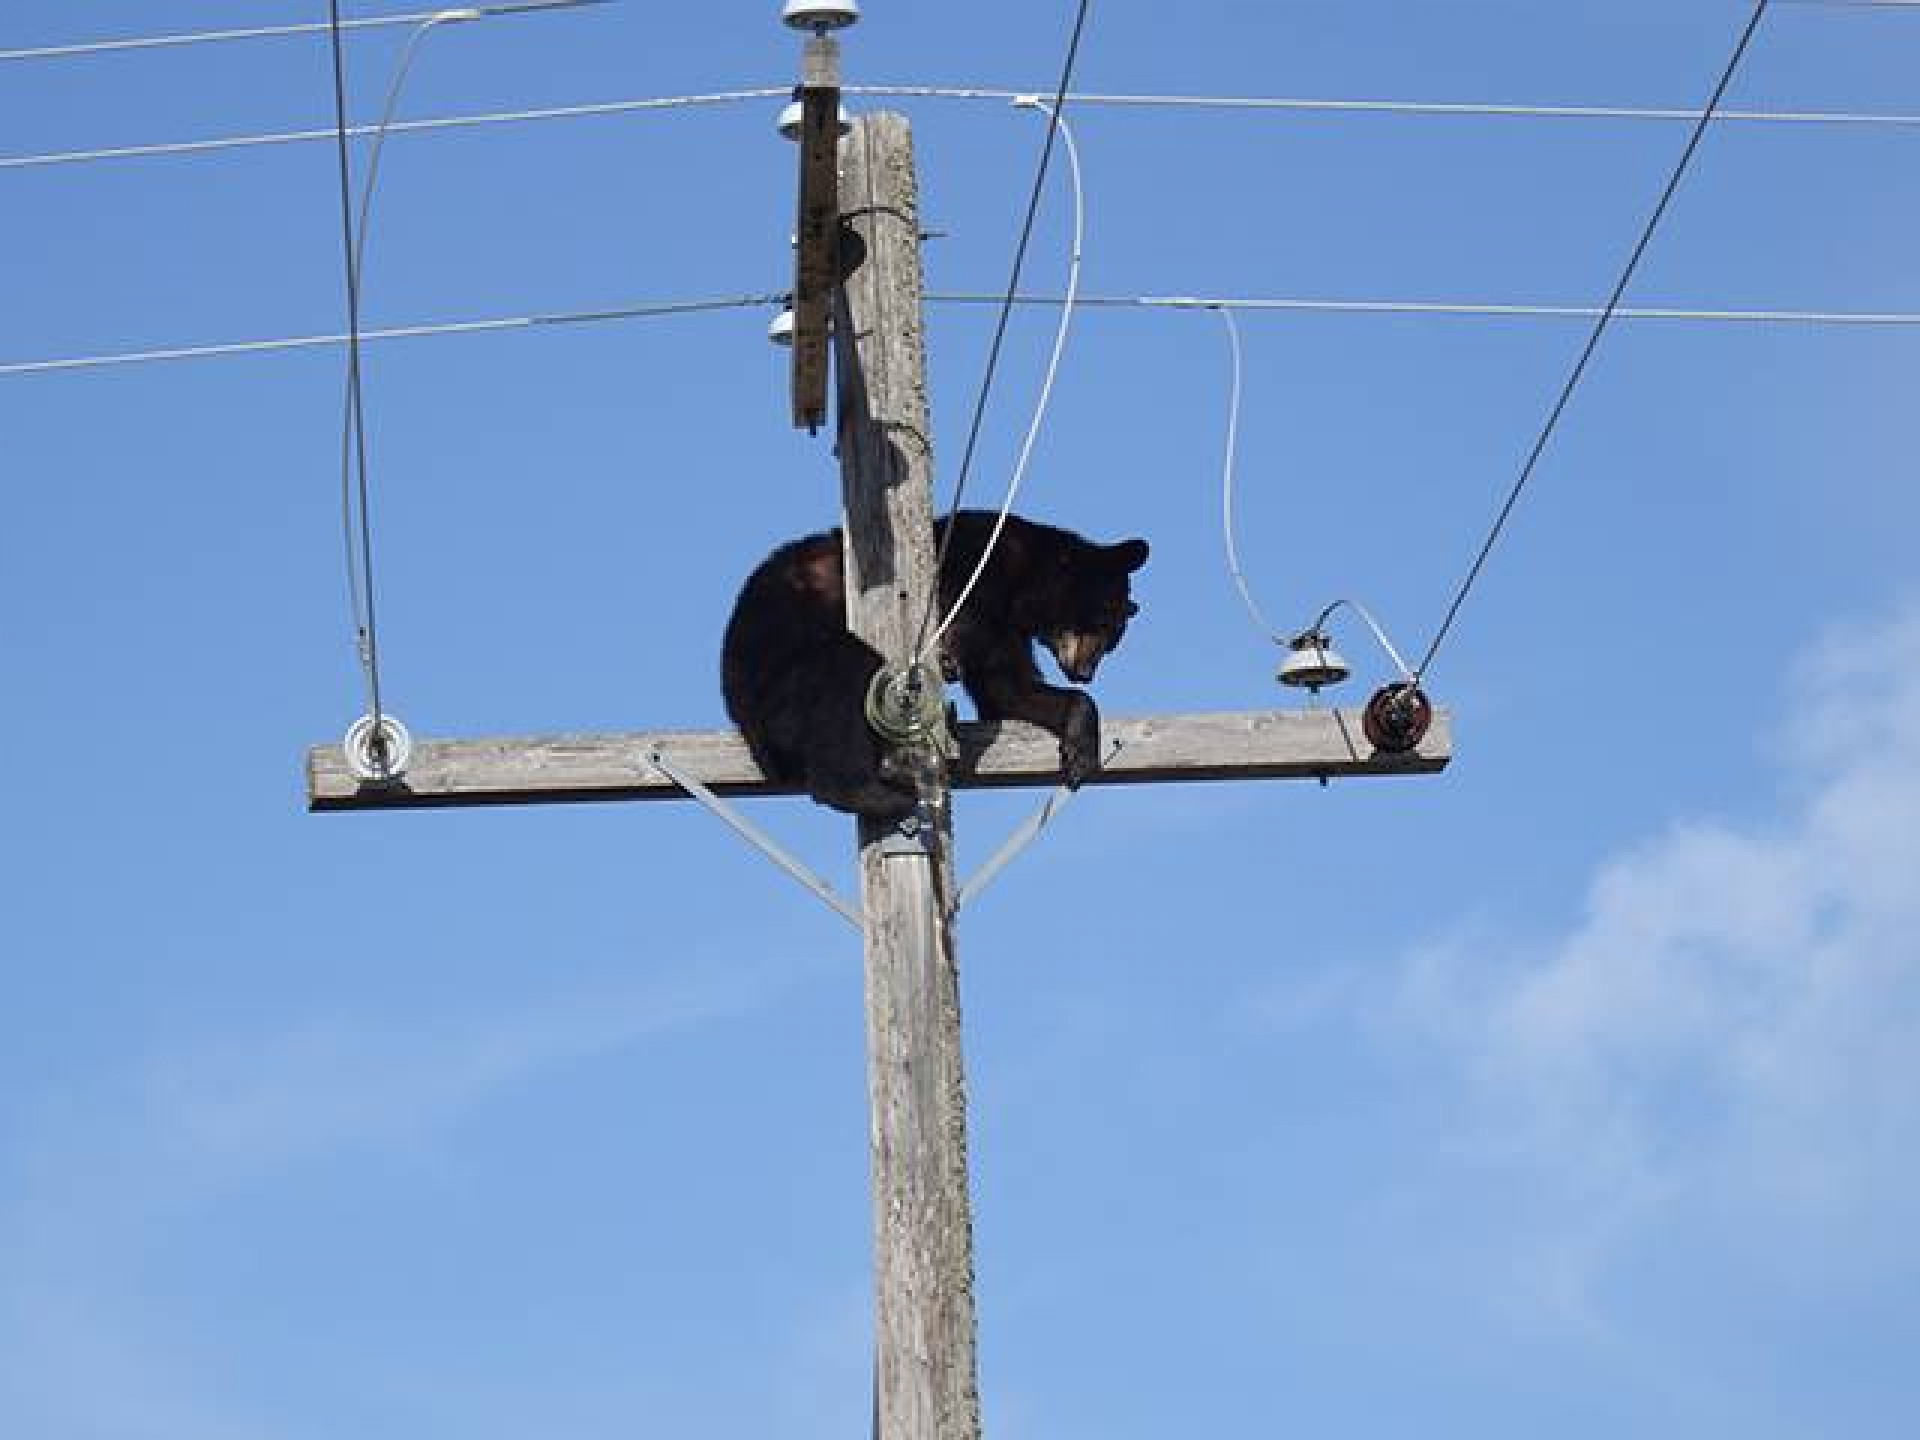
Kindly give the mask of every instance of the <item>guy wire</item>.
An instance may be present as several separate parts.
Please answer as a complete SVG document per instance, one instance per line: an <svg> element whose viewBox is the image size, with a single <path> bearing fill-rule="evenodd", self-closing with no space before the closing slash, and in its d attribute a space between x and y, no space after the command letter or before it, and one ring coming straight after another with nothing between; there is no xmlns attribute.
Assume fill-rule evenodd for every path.
<svg viewBox="0 0 1920 1440"><path fill-rule="evenodd" d="M1694 126L1687 143L1604 308L1588 338L1477 555L1456 592L1442 622L1415 671L1413 684L1423 680L1499 539L1584 374L1629 285L1768 8L1770 0L1758 0L1708 102Z"/></svg>

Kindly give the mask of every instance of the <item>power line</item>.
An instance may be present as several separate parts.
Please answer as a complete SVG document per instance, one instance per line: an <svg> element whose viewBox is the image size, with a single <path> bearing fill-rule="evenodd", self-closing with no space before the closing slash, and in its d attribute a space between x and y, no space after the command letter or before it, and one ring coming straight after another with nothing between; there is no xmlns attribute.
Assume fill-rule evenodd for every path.
<svg viewBox="0 0 1920 1440"><path fill-rule="evenodd" d="M1574 364L1488 534L1454 596L1414 675L1413 688L1425 677L1510 518L1578 386L1692 160L1765 15L1770 0L1758 0L1719 79L1577 360Z"/></svg>
<svg viewBox="0 0 1920 1440"><path fill-rule="evenodd" d="M1388 299L1127 295L1083 295L1073 298L1074 308L1197 309L1362 315L1387 315L1495 319L1593 319L1605 313L1604 306ZM1614 309L1615 320L1900 327L1920 324L1920 312L1622 306ZM959 305L998 305L1003 297L989 292L930 292L927 298L930 302ZM1068 303L1065 296L1026 294L1016 297L1017 306L1056 306Z"/></svg>
<svg viewBox="0 0 1920 1440"><path fill-rule="evenodd" d="M665 317L740 308L777 306L785 301L784 292L723 299L699 299L570 312L544 313L456 322L434 323L360 331L362 343L424 337L465 335L521 329ZM344 332L229 342L0 364L0 376L98 369L340 346L347 344L350 337Z"/></svg>
<svg viewBox="0 0 1920 1440"><path fill-rule="evenodd" d="M1072 189L1072 224L1067 289L1035 409L1023 440L1003 501L979 560L942 621L916 644L916 657L922 660L953 624L983 576L1011 514L1045 416L1072 321L1080 283L1085 225L1085 203L1081 166L1073 131L1063 116L1038 100L1033 106L1047 113L1049 125L1056 128L1067 149ZM1018 299L1017 286L1005 296L1000 329L1004 332L1005 318ZM930 600L929 615L937 608L939 567L936 563L934 593ZM950 510L957 513L960 499L958 487Z"/></svg>
<svg viewBox="0 0 1920 1440"><path fill-rule="evenodd" d="M1605 312L1601 306L1506 304L1410 300L1082 295L1074 300L1075 309L1206 309L1260 312L1502 320L1592 320ZM362 343L667 317L745 308L778 308L787 300L784 291L718 299L702 299L362 330ZM0 377L124 367L200 359L233 357L345 345L346 333L305 335L0 363ZM1920 313L1782 309L1718 309L1620 306L1612 313L1615 321L1856 328L1920 328ZM966 306L1002 303L1002 296L985 293L932 292L926 298L930 303ZM1014 300L1017 306L1060 306L1066 297L1024 294Z"/></svg>
<svg viewBox="0 0 1920 1440"><path fill-rule="evenodd" d="M1666 107L1587 106L1486 102L1456 102L1358 98L1222 96L1175 94L1076 92L1067 98L1072 105L1182 109L1220 109L1309 113L1372 114L1423 117L1462 117L1591 120L1698 121L1702 114L1699 110ZM1720 123L1918 126L1920 114L1898 113L1753 110L1721 110L1713 117ZM1014 102L1036 98L1031 91L997 88L889 85L845 87L845 94L871 98L909 98Z"/></svg>
<svg viewBox="0 0 1920 1440"><path fill-rule="evenodd" d="M0 62L65 58L121 52L181 48L199 45L322 34L329 28L325 21L88 41L0 51ZM343 20L342 29L346 31L377 29L421 22L441 11L418 11ZM1786 3L1812 8L1863 8L1920 9L1920 0L1781 0ZM554 8L607 3L611 0L548 0L543 4L530 0L528 4L479 7L492 14L528 8Z"/></svg>
<svg viewBox="0 0 1920 1440"><path fill-rule="evenodd" d="M1238 326L1231 307L1214 307L1224 324L1229 344L1230 376L1227 425L1223 450L1222 515L1223 546L1228 571L1249 616L1260 631L1276 643L1285 644L1287 639L1278 632L1260 609L1245 578L1237 548L1234 501L1239 429L1243 390L1244 356Z"/></svg>
<svg viewBox="0 0 1920 1440"><path fill-rule="evenodd" d="M1377 115L1425 118L1557 119L1595 121L1697 122L1700 111L1670 108L1546 105L1373 99L1076 93L1066 97L1071 105ZM643 97L395 122L392 133L431 132L560 119L591 118L791 97L791 85L661 97ZM334 140L332 127L137 144L0 157L0 171L217 153L233 150ZM1715 123L1909 129L1920 127L1920 113L1762 110L1726 110L1715 113ZM855 97L1013 102L1040 98L1034 91L933 86L849 86L842 93ZM373 126L353 126L349 136L372 134Z"/></svg>
<svg viewBox="0 0 1920 1440"><path fill-rule="evenodd" d="M345 415L341 462L342 510L349 588L356 647L369 690L370 752L383 768L390 760L381 705L368 475L361 366L359 246L355 236L347 123L347 89L343 39L338 0L329 0L332 80L335 109L340 209L344 254L348 328ZM440 21L438 15L420 22L409 41L399 72L403 77L419 40ZM353 495L348 479L357 461L358 529L355 533Z"/></svg>
<svg viewBox="0 0 1920 1440"><path fill-rule="evenodd" d="M326 21L91 41L0 51L0 62L50 59L165 48L181 48L205 44L328 33L330 26ZM342 30L373 29L420 22L437 12L424 11L342 20Z"/></svg>
<svg viewBox="0 0 1920 1440"><path fill-rule="evenodd" d="M290 24L111 39L0 51L0 62L53 59L139 51L182 48L201 45L329 33L330 21ZM341 31L366 30L420 23L453 13L466 14L465 10L420 11L341 20ZM488 16L547 9L575 8L609 3L613 0L523 0L519 3L467 7L477 14Z"/></svg>
<svg viewBox="0 0 1920 1440"><path fill-rule="evenodd" d="M394 122L389 133L429 132L556 119L592 117L790 97L791 85L665 97L652 97ZM212 153L237 149L335 140L335 129L323 128L60 152L0 158L0 171L101 161ZM349 126L349 137L372 135L376 127L372 125Z"/></svg>
<svg viewBox="0 0 1920 1440"><path fill-rule="evenodd" d="M976 396L949 512L957 516L965 491L1009 322L1013 311L1027 251L1036 222L1056 138L1062 132L1062 107L1069 92L1091 0L1079 0L1051 106L1046 108L1047 125L1010 269L1010 273ZM913 649L915 667L924 658L929 629L938 610L940 585L957 524L949 524L941 537L926 606ZM982 573L1001 529L998 523L968 587ZM1077 290L1080 237L1077 219L1074 237L1073 273ZM958 612L958 606L941 625L943 632ZM1061 326L1059 341L1065 338L1065 325ZM1050 364L1047 385L1051 387L1052 369ZM1058 359L1058 342L1053 359ZM1071 315L1070 303L1064 314Z"/></svg>

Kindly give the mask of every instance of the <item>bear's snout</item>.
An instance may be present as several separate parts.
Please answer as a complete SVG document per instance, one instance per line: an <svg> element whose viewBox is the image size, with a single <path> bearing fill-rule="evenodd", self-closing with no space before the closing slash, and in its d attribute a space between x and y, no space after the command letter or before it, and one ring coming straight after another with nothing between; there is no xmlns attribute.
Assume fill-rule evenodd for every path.
<svg viewBox="0 0 1920 1440"><path fill-rule="evenodd" d="M1083 632L1068 632L1057 633L1050 641L1049 646L1066 677L1078 684L1088 683L1093 679L1106 648L1103 637Z"/></svg>

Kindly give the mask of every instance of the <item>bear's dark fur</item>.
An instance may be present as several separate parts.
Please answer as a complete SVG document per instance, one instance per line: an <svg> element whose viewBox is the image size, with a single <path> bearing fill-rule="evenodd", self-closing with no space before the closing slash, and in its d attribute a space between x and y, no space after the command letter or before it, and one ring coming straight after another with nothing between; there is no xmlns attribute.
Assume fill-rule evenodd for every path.
<svg viewBox="0 0 1920 1440"><path fill-rule="evenodd" d="M774 551L746 580L726 629L722 657L722 687L727 710L768 779L801 786L822 805L878 819L898 819L916 804L913 781L867 724L864 698L882 657L845 629L842 535L838 529L796 540ZM1102 546L1069 531L1010 516L976 587L938 647L943 672L963 685L983 720L1020 719L1043 727L1059 738L1063 778L1077 787L1100 761L1099 712L1086 691L1045 684L1035 660L1033 641L1045 645L1070 681L1090 682L1102 658L1118 644L1136 610L1128 578L1146 562L1149 545L1139 538ZM996 517L989 512L963 511L936 523L936 539L954 529L941 580L940 616L944 618L984 552Z"/></svg>

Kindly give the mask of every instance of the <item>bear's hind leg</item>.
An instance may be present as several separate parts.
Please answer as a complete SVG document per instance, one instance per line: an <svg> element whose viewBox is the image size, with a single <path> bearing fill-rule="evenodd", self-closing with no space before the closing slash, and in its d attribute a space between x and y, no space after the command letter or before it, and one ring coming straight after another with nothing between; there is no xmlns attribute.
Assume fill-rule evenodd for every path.
<svg viewBox="0 0 1920 1440"><path fill-rule="evenodd" d="M918 798L911 767L894 764L886 746L870 728L865 717L866 691L881 662L876 652L850 634L816 657L810 678L814 698L808 718L804 783L813 800L833 808L877 820L899 820L915 809Z"/></svg>

